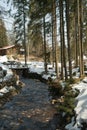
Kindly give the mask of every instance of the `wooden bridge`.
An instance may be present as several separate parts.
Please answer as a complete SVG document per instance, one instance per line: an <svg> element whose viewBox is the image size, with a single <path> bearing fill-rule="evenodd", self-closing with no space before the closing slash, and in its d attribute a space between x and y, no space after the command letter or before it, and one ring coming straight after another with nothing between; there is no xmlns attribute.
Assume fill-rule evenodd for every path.
<svg viewBox="0 0 87 130"><path fill-rule="evenodd" d="M29 69L28 67L11 67L10 69L15 73L19 75L25 76L24 77L28 75Z"/></svg>

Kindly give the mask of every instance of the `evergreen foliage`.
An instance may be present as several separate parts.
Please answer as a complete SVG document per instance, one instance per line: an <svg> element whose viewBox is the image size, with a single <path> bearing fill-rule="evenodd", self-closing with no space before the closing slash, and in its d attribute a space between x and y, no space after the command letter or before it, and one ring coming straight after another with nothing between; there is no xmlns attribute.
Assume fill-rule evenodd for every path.
<svg viewBox="0 0 87 130"><path fill-rule="evenodd" d="M28 42L30 47L30 51L33 50L37 50L39 54L40 52L41 54L40 49L43 50L45 69L47 72L47 62L46 58L47 48L47 37L49 34L50 38L50 42L53 48L49 51L52 51L52 57L53 67L55 61L55 70L57 74L57 78L59 75L57 62L60 62L59 59L59 52L61 55L61 74L61 79L63 79L67 80L67 78L73 79L72 78L72 62L74 59L75 63L75 67L80 66L80 77L84 75L83 70L83 50L86 55L87 51L86 43L87 39L87 19L86 21L87 17L86 18L87 12L87 0L81 1L83 0L71 0L73 1L67 0L62 0L64 1L58 0L55 1L53 0L13 0L13 4L17 10L15 17L14 29L16 34L16 42L23 43L24 39L24 33L26 33L28 37ZM24 24L26 24L26 18L28 18L29 19L28 24L27 31L24 31ZM61 50L56 48L58 48L58 41L60 42L60 46ZM65 67L67 62L68 62L69 66L69 68ZM69 69L69 78L67 75L67 69ZM25 47L25 42L24 44L24 49ZM79 59L78 61L78 57L79 55ZM60 35L60 40L59 38Z"/></svg>
<svg viewBox="0 0 87 130"><path fill-rule="evenodd" d="M27 20L28 11L29 7L28 6L28 1L26 0L17 0L19 1L14 0L13 3L14 7L17 9L16 13L14 17L15 20L14 25L14 31L16 35L16 41L14 42L19 43L25 44L24 43L24 33L27 31L23 29L25 28L24 27L27 21L26 18Z"/></svg>
<svg viewBox="0 0 87 130"><path fill-rule="evenodd" d="M58 111L58 112L62 114L62 118L68 122L69 122L71 118L75 113L74 114L75 102L75 98L78 94L79 92L76 90L72 90L72 86L69 84L72 82L68 83L70 82L62 83L63 84L56 82L58 83L52 82L51 83L49 89L51 94L53 98L52 100L56 99L55 100L55 102L54 103Z"/></svg>

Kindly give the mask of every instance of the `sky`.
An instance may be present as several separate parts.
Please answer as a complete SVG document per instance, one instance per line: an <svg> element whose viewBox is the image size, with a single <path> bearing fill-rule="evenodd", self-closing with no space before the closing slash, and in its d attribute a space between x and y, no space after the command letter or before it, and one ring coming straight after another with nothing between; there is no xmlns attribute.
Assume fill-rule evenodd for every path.
<svg viewBox="0 0 87 130"><path fill-rule="evenodd" d="M8 15L3 11L6 10L4 11L9 11L11 8L11 15L14 16L12 15L16 12L16 8L14 11L12 4L11 6L11 2L7 5L7 0L0 0L0 11L4 12L5 13L1 15L0 13L0 15L1 19L3 16L5 24L7 31L7 33L13 32L12 28L13 30L13 26L14 18L12 18L8 13ZM47 37L47 41L49 44L53 44L51 42L51 37ZM48 16L46 17L49 17L45 19L52 21L51 20L49 16ZM57 41L58 39L58 44L59 42L59 35ZM26 20L29 21L29 19ZM11 1L12 1L13 0L9 0ZM26 24L27 26L27 23ZM58 28L59 28L59 27L58 26ZM57 30L58 30L58 29L57 28Z"/></svg>
<svg viewBox="0 0 87 130"><path fill-rule="evenodd" d="M11 7L12 11L13 9L11 5L11 4L10 2L8 6L7 4L7 0L0 0L0 9L1 15L0 13L0 18L4 18L2 19L4 20L7 31L13 30L12 29L12 25L14 20L10 15L5 12L5 11L9 11ZM12 13L14 12L13 10ZM3 13L3 14L2 15L2 13Z"/></svg>

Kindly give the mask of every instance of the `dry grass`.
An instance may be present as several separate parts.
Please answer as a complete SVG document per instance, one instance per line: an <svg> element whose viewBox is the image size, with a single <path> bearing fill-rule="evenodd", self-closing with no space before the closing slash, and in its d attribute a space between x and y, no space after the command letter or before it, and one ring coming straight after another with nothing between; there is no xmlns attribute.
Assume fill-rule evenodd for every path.
<svg viewBox="0 0 87 130"><path fill-rule="evenodd" d="M38 56L29 55L31 56L27 57L27 61L43 61L43 58L37 57ZM24 55L18 55L18 58L20 62L21 60L24 61L24 57L25 59Z"/></svg>

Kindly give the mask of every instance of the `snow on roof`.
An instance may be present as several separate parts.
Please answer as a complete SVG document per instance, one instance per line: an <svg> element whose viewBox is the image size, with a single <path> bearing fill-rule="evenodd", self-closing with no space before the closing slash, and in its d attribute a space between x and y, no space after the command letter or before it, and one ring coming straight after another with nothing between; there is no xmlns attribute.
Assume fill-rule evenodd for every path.
<svg viewBox="0 0 87 130"><path fill-rule="evenodd" d="M15 47L15 45L9 45L11 46L7 46L0 48L0 50L4 50L9 49L13 47Z"/></svg>

